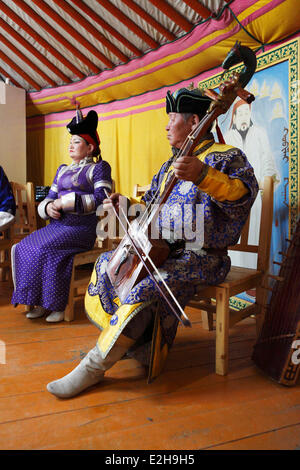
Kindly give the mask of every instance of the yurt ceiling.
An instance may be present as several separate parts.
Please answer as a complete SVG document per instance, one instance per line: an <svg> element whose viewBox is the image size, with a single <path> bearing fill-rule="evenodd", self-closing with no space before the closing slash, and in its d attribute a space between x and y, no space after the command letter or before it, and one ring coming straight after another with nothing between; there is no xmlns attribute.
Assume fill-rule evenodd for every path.
<svg viewBox="0 0 300 470"><path fill-rule="evenodd" d="M0 76L2 80L9 79L11 83L30 92L71 83L116 67L159 47L188 33L199 23L209 18L216 18L230 1L220 0L129 0L0 0Z"/></svg>
<svg viewBox="0 0 300 470"><path fill-rule="evenodd" d="M28 117L73 109L78 99L82 108L126 99L166 87L170 87L221 66L222 62L237 40L258 53L297 34L299 30L300 0L72 0L0 0L0 79L27 91L26 112Z"/></svg>

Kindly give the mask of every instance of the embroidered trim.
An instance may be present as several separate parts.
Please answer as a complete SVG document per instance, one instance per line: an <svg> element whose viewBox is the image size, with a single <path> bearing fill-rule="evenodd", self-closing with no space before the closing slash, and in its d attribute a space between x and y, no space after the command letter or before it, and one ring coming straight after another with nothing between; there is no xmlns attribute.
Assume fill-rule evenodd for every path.
<svg viewBox="0 0 300 470"><path fill-rule="evenodd" d="M56 193L58 193L58 188L57 184L55 184L53 183L50 188L50 190Z"/></svg>
<svg viewBox="0 0 300 470"><path fill-rule="evenodd" d="M15 260L15 249L17 244L14 244L11 249L11 263L12 277L14 288L15 291L16 289L16 277Z"/></svg>
<svg viewBox="0 0 300 470"><path fill-rule="evenodd" d="M57 176L57 185L60 178L69 168L69 166L65 165L59 170L59 172Z"/></svg>
<svg viewBox="0 0 300 470"><path fill-rule="evenodd" d="M46 211L46 207L49 203L54 201L54 199L46 197L43 201L41 201L37 208L39 216L43 219L46 220L50 218Z"/></svg>
<svg viewBox="0 0 300 470"><path fill-rule="evenodd" d="M73 192L61 196L62 206L64 212L69 212L74 211L75 206L75 202L76 196L75 192Z"/></svg>
<svg viewBox="0 0 300 470"><path fill-rule="evenodd" d="M92 188L93 186L93 176L95 165L96 164L91 164L89 169L88 169L86 173L86 177L87 181Z"/></svg>
<svg viewBox="0 0 300 470"><path fill-rule="evenodd" d="M94 211L95 207L95 203L94 198L92 195L83 195L81 196L84 210L85 213L88 212Z"/></svg>
<svg viewBox="0 0 300 470"><path fill-rule="evenodd" d="M110 182L106 180L99 180L101 181L97 181L94 185L94 189L96 189L100 188L105 187L111 190L112 188L112 186Z"/></svg>
<svg viewBox="0 0 300 470"><path fill-rule="evenodd" d="M200 184L204 179L207 175L209 168L209 166L208 165L203 163L203 168L201 172L199 178L193 183L197 186L201 185Z"/></svg>

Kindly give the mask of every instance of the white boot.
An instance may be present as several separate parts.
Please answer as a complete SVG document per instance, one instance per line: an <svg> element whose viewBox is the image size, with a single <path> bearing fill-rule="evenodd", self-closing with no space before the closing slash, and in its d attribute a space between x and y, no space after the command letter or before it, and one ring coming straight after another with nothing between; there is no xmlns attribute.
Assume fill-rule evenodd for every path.
<svg viewBox="0 0 300 470"><path fill-rule="evenodd" d="M64 320L64 311L53 311L46 317L46 321L49 322L60 322Z"/></svg>
<svg viewBox="0 0 300 470"><path fill-rule="evenodd" d="M69 398L78 394L87 388L98 383L103 380L105 371L112 367L117 361L123 357L128 348L117 344L115 344L104 360L102 358L98 349L97 346L93 348L74 370L62 378L52 382L47 385L47 390L56 396L62 398Z"/></svg>
<svg viewBox="0 0 300 470"><path fill-rule="evenodd" d="M48 310L43 307L39 306L36 307L32 309L34 310L32 310L26 314L26 317L30 319L40 318L41 317L45 315L47 311Z"/></svg>

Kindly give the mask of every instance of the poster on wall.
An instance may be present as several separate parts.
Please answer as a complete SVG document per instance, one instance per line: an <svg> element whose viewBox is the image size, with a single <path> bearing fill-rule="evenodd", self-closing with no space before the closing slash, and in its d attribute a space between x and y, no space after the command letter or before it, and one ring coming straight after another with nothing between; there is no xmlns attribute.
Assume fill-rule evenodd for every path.
<svg viewBox="0 0 300 470"><path fill-rule="evenodd" d="M299 39L298 38L257 56L257 70L245 88L255 96L255 100L249 105L238 97L225 115L219 116L218 123L226 143L237 147L243 150L254 169L258 182L262 182L265 176L272 176L274 180L274 208L270 262L270 274L277 274L283 256L287 249L287 243L295 227L299 211L298 135L299 99L298 58ZM261 193L256 199L251 212L249 243L258 245L260 215L261 211ZM231 251L230 255L233 265L256 268L257 254ZM212 88L217 90L221 75L217 75L199 83L200 88ZM251 302L255 301L255 291L247 291L240 296L243 300ZM234 70L240 71L242 67L238 67Z"/></svg>

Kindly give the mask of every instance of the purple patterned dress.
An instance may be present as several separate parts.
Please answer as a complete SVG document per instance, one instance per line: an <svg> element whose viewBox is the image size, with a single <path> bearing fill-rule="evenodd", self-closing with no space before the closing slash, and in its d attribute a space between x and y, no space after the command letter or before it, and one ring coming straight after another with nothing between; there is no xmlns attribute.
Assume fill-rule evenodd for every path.
<svg viewBox="0 0 300 470"><path fill-rule="evenodd" d="M111 192L111 169L109 164L102 160L95 164L91 158L86 157L79 164L63 165L59 167L46 199L39 204L38 211L40 216L45 219L49 218L46 212L46 205L55 199L61 198L63 206L61 218L57 219L50 219L50 224L45 227L35 231L13 247L12 252L12 265L14 285L12 304L20 304L41 306L52 311L63 311L66 307L68 300L70 282L74 255L91 249L94 245L96 237L96 228L98 221L96 214L97 207L101 204L105 196L104 188Z"/></svg>

